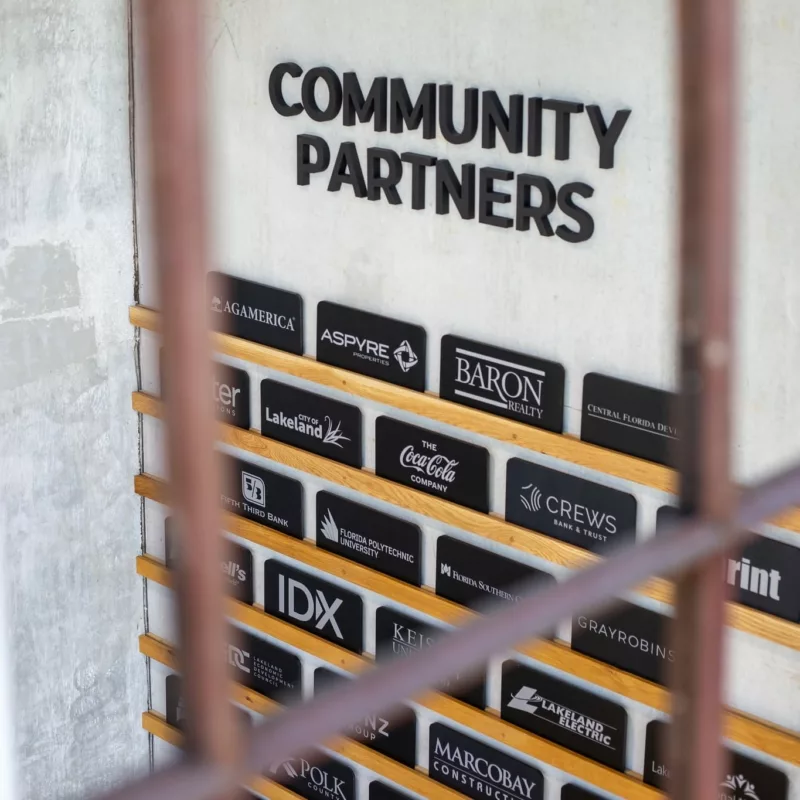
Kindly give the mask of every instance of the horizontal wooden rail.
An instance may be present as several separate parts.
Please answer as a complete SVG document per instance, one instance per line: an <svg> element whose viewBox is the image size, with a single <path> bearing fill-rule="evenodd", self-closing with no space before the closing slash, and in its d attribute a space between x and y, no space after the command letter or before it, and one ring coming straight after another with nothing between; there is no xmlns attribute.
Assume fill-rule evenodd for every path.
<svg viewBox="0 0 800 800"><path fill-rule="evenodd" d="M246 361L405 411L602 473L671 493L676 491L676 473L673 469L585 442L569 434L557 434L444 400L431 392L421 393L353 372L321 363L309 356L298 356L225 334L215 333L213 339L215 349L223 354ZM142 306L130 306L129 321L138 327L155 332L160 332L160 313ZM771 521L775 525L800 533L800 509L794 507Z"/></svg>
<svg viewBox="0 0 800 800"><path fill-rule="evenodd" d="M639 776L618 772L502 720L498 716L475 708L443 694L430 693L413 700L432 712L487 736L556 769L576 777L615 795L631 800L652 800L663 797L662 793L643 783ZM229 615L232 619L276 638L281 638L274 631L273 618L259 607L249 607L230 598L229 603ZM331 660L330 655L342 649L312 634L297 629L303 644L294 644L301 650L331 664L339 665L344 658L335 655ZM350 658L350 665L347 670L355 673L373 664L370 658L344 651ZM161 576L165 585L170 585L170 573L162 567ZM155 573L151 565L144 576L153 579ZM139 575L144 573L138 566L143 557L136 561Z"/></svg>
<svg viewBox="0 0 800 800"><path fill-rule="evenodd" d="M263 436L254 431L240 429L220 422L219 427L221 441L232 446L417 513L526 553L562 567L579 569L600 560L595 554L548 536L515 525L495 516L476 511L379 477L364 469L356 469ZM800 651L800 625L732 602L728 606L728 624L736 629ZM672 583L653 577L637 589L642 595L668 604L672 602ZM160 399L141 392L134 392L131 403L137 412L160 418L164 409ZM163 489L155 499L165 503Z"/></svg>
<svg viewBox="0 0 800 800"><path fill-rule="evenodd" d="M559 643L542 641L519 647L518 651L548 665L628 698L669 713L669 693L666 689L580 654ZM252 607L229 598L228 615L237 621L311 654L345 671L357 672L371 661L362 657L317 637L266 613L258 606ZM785 730L732 710L726 710L724 736L740 745L752 748L792 764L800 765L800 738ZM171 575L164 564L150 556L138 556L137 561L137 574L165 586L171 586ZM448 622L461 622L472 613L456 606L459 616L448 616L438 603L441 599L424 592L429 604L427 613ZM432 695L421 704L429 708L451 700L443 695ZM472 707L452 700L466 711ZM450 712L442 711L445 716L452 716ZM478 726L487 724L479 719ZM243 520L247 526L254 524ZM444 601L449 606L455 605Z"/></svg>

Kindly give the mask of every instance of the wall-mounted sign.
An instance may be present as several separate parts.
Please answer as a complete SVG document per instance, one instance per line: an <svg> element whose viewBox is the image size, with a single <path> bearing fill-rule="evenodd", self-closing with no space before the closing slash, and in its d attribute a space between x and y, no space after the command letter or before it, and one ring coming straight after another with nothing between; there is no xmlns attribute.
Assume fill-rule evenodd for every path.
<svg viewBox="0 0 800 800"><path fill-rule="evenodd" d="M261 382L261 431L264 435L355 467L362 467L362 414L358 407L272 380L266 379Z"/></svg>
<svg viewBox="0 0 800 800"><path fill-rule="evenodd" d="M539 585L555 582L555 578L547 573L513 559L507 558L446 535L440 535L437 541L436 580L436 593L452 601L475 608L492 600L515 602L520 598L516 591L522 582L535 579Z"/></svg>
<svg viewBox="0 0 800 800"><path fill-rule="evenodd" d="M603 800L601 796L573 784L568 784L562 787L560 798L563 800Z"/></svg>
<svg viewBox="0 0 800 800"><path fill-rule="evenodd" d="M267 777L284 786L307 800L356 800L356 780L354 771L339 761L326 757L320 757L311 763L304 758L293 758L272 765L266 773Z"/></svg>
<svg viewBox="0 0 800 800"><path fill-rule="evenodd" d="M489 454L487 449L413 425L380 415L376 420L376 474L480 511L488 512L488 478Z"/></svg>
<svg viewBox="0 0 800 800"><path fill-rule="evenodd" d="M420 326L322 300L317 308L317 360L423 392L426 384L426 360L427 338L425 330Z"/></svg>
<svg viewBox="0 0 800 800"><path fill-rule="evenodd" d="M537 670L511 662L503 664L501 699L501 717L538 735L623 772L625 767L627 724L627 714L624 707L579 688L574 685Z"/></svg>
<svg viewBox="0 0 800 800"><path fill-rule="evenodd" d="M561 364L451 335L445 335L441 340L440 396L458 403L559 433L563 431L564 388L565 372Z"/></svg>
<svg viewBox="0 0 800 800"><path fill-rule="evenodd" d="M408 717L391 723L379 715L370 715L346 730L348 736L413 769L416 763L417 718L412 709L408 709ZM314 673L314 690L315 694L339 682L350 678L323 667L318 667Z"/></svg>
<svg viewBox="0 0 800 800"><path fill-rule="evenodd" d="M389 575L417 586L421 585L421 532L418 526L363 505L324 491L319 491L316 500L317 528L316 538L318 546Z"/></svg>
<svg viewBox="0 0 800 800"><path fill-rule="evenodd" d="M595 373L589 373L584 377L582 406L581 439L588 442L663 464L673 465L675 456L675 444L680 437L674 418L675 394L665 391Z"/></svg>
<svg viewBox="0 0 800 800"><path fill-rule="evenodd" d="M719 800L788 800L788 779L785 773L734 751L727 750L728 766L724 777L720 784L718 796ZM669 790L670 770L666 761L668 726L666 722L655 720L647 724L645 747L645 767L643 775L645 783L664 790Z"/></svg>
<svg viewBox="0 0 800 800"><path fill-rule="evenodd" d="M242 630L237 630L234 638L235 644L228 644L228 661L232 679L267 697L284 701L300 697L302 688L302 668L300 658L281 649L270 643Z"/></svg>
<svg viewBox="0 0 800 800"><path fill-rule="evenodd" d="M212 271L208 276L208 299L213 325L215 330L268 346L302 355L303 351L303 301L300 295L222 273Z"/></svg>
<svg viewBox="0 0 800 800"><path fill-rule="evenodd" d="M654 682L665 684L667 665L675 660L675 652L667 645L667 628L668 618L656 612L628 603L622 603L610 612L602 614L587 613L574 618L572 622L572 648L580 652Z"/></svg>
<svg viewBox="0 0 800 800"><path fill-rule="evenodd" d="M180 676L174 674L167 677L165 684L166 706L166 723L178 729L183 729L186 720L185 713L185 708L182 690L182 680ZM252 718L249 712L237 706L232 705L235 714L243 726L252 727Z"/></svg>
<svg viewBox="0 0 800 800"><path fill-rule="evenodd" d="M511 458L507 464L506 497L506 519L516 524L548 535L598 553L618 543L635 539L637 505L635 497L631 494L517 458Z"/></svg>
<svg viewBox="0 0 800 800"><path fill-rule="evenodd" d="M430 777L476 800L483 800L487 797L514 800L544 800L544 777L541 771L526 763L442 724L437 722L430 725L428 770Z"/></svg>
<svg viewBox="0 0 800 800"><path fill-rule="evenodd" d="M378 781L372 781L369 785L369 789L368 800L412 800L411 796Z"/></svg>
<svg viewBox="0 0 800 800"><path fill-rule="evenodd" d="M168 569L173 569L177 567L179 556L179 540L173 517L166 517L164 524L165 546L165 563Z"/></svg>
<svg viewBox="0 0 800 800"><path fill-rule="evenodd" d="M410 616L386 607L379 607L376 612L375 638L376 642L376 658L377 662L394 657L405 657L417 651L425 649L431 645L437 635L441 635L442 629L420 621ZM460 677L459 673L455 672L451 679L441 684L443 690L454 697L482 710L486 707L486 685L485 672L461 686L453 687Z"/></svg>
<svg viewBox="0 0 800 800"><path fill-rule="evenodd" d="M360 654L363 648L363 603L360 596L308 573L282 563L274 559L268 559L264 566L265 587L264 592L264 607L266 611L290 622L308 631Z"/></svg>
<svg viewBox="0 0 800 800"><path fill-rule="evenodd" d="M220 499L225 510L280 531L303 538L302 486L300 482L251 463L223 454L224 484Z"/></svg>

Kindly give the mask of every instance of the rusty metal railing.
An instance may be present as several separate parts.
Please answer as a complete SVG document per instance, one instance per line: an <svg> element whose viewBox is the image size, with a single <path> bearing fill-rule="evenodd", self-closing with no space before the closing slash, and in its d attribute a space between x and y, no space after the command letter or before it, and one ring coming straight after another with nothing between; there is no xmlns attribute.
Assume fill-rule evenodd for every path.
<svg viewBox="0 0 800 800"><path fill-rule="evenodd" d="M731 427L730 390L732 290L735 0L677 0L680 63L681 141L681 443L680 464L682 520L663 535L631 547L561 583L524 595L518 604L495 611L441 638L428 650L369 672L308 704L281 712L254 729L246 742L239 741L227 700L223 588L218 568L222 546L217 505L218 470L213 453L209 338L203 294L206 266L201 30L197 0L142 0L149 78L156 228L166 357L168 451L175 512L192 538L179 567L183 662L192 758L107 795L110 800L202 800L226 796L249 777L278 761L302 753L371 713L391 716L390 708L449 677L455 662L463 673L522 640L548 633L559 621L578 612L612 605L620 594L653 575L674 575L677 581L674 633L681 654L673 675L673 796L686 800L704 800L715 795L723 767L720 740L720 683L726 584L721 563L756 524L800 501L800 466L736 495L730 473Z"/></svg>

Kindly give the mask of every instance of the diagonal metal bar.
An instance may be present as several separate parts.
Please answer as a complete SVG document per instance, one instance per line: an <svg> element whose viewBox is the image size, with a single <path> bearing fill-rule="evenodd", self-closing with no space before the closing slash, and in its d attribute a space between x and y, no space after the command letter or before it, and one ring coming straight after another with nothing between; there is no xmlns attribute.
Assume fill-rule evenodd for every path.
<svg viewBox="0 0 800 800"><path fill-rule="evenodd" d="M506 606L442 637L427 650L373 670L306 705L290 709L266 721L252 732L244 764L239 772L177 766L104 796L107 800L175 800L179 798L211 800L234 782L242 783L248 776L268 769L271 764L299 754L333 736L365 716L379 712L385 716L403 699L416 696L450 676L457 664L459 672L480 668L491 655L509 648L519 641L546 634L560 620L585 610L613 605L616 594L632 588L653 574L672 575L696 561L722 551L748 536L747 529L800 500L800 465L745 491L739 508L733 535L728 533L725 525L689 519L672 526L666 534L618 552L613 557L556 585L525 594L517 605Z"/></svg>

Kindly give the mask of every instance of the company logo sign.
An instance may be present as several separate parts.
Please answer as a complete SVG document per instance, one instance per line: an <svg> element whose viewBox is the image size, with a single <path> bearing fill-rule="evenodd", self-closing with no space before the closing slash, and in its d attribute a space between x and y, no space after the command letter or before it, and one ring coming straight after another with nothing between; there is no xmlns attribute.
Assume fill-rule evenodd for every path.
<svg viewBox="0 0 800 800"><path fill-rule="evenodd" d="M271 698L280 698L287 699L299 696L301 689L301 663L299 658L251 634L237 629L235 638L236 644L228 644L227 649L228 663L231 669L231 677L251 689Z"/></svg>
<svg viewBox="0 0 800 800"><path fill-rule="evenodd" d="M180 676L174 674L167 676L165 683L166 703L166 722L173 727L182 728L185 722L186 718L182 689L182 684Z"/></svg>
<svg viewBox="0 0 800 800"><path fill-rule="evenodd" d="M317 495L316 509L318 526L317 533L318 546L415 585L421 585L421 533L418 526L321 490Z"/></svg>
<svg viewBox="0 0 800 800"><path fill-rule="evenodd" d="M595 794L573 784L569 784L562 787L561 794L561 800L603 800L599 795Z"/></svg>
<svg viewBox="0 0 800 800"><path fill-rule="evenodd" d="M230 456L223 455L224 481L220 502L225 510L280 531L302 538L303 533L302 510L302 486L298 481Z"/></svg>
<svg viewBox="0 0 800 800"><path fill-rule="evenodd" d="M501 717L541 736L621 771L625 770L625 755L627 715L623 707L540 671L507 662L503 670Z"/></svg>
<svg viewBox="0 0 800 800"><path fill-rule="evenodd" d="M265 610L322 637L360 653L363 648L363 606L361 598L354 593L304 572L283 564L273 559L265 561Z"/></svg>
<svg viewBox="0 0 800 800"><path fill-rule="evenodd" d="M422 327L322 300L317 306L317 360L424 392L426 373L426 333Z"/></svg>
<svg viewBox="0 0 800 800"><path fill-rule="evenodd" d="M372 781L369 785L368 800L411 800L411 796L401 792L378 781Z"/></svg>
<svg viewBox="0 0 800 800"><path fill-rule="evenodd" d="M218 272L211 272L208 276L208 301L215 330L272 347L299 354L303 354L303 302L300 295Z"/></svg>
<svg viewBox="0 0 800 800"><path fill-rule="evenodd" d="M213 396L217 418L234 426L245 429L250 429L250 386L249 375L245 371L222 364L215 364Z"/></svg>
<svg viewBox="0 0 800 800"><path fill-rule="evenodd" d="M234 542L226 542L229 558L221 564L222 572L226 577L229 591L231 595L241 602L249 604L254 603L253 574L253 556L249 549Z"/></svg>
<svg viewBox="0 0 800 800"><path fill-rule="evenodd" d="M581 439L605 447L663 464L674 465L674 444L681 436L672 419L672 410L676 397L673 393L590 372L584 377L582 406Z"/></svg>
<svg viewBox="0 0 800 800"><path fill-rule="evenodd" d="M563 431L564 385L564 368L560 364L447 334L441 341L440 396L446 399L528 424L558 432Z"/></svg>
<svg viewBox="0 0 800 800"><path fill-rule="evenodd" d="M397 657L405 657L431 646L436 635L441 633L442 629L422 622L410 616L386 607L379 607L376 612L376 660L380 662L388 658ZM457 673L449 680L442 684L443 690L460 700L481 709L485 707L486 686L484 673L471 679ZM459 687L455 683L465 678L464 684Z"/></svg>
<svg viewBox="0 0 800 800"><path fill-rule="evenodd" d="M537 769L504 753L437 722L430 726L429 753L429 773L432 778L477 800L488 797L500 800L544 800L544 781L542 773Z"/></svg>
<svg viewBox="0 0 800 800"><path fill-rule="evenodd" d="M613 665L656 683L665 684L666 665L675 661L676 653L666 643L666 630L667 618L661 614L627 603L620 604L616 610L604 615L580 615L572 621L572 649Z"/></svg>
<svg viewBox="0 0 800 800"><path fill-rule="evenodd" d="M637 505L634 495L513 457L507 464L506 493L506 519L516 524L554 537L595 552L601 551L622 541L632 541L635 537Z"/></svg>
<svg viewBox="0 0 800 800"><path fill-rule="evenodd" d="M312 800L355 800L355 777L353 771L344 765L331 759L316 761L313 765L303 758L294 758L286 761L272 764L269 769L270 777L305 798Z"/></svg>
<svg viewBox="0 0 800 800"><path fill-rule="evenodd" d="M488 512L488 451L484 448L380 415L376 421L376 474L483 512Z"/></svg>
<svg viewBox="0 0 800 800"><path fill-rule="evenodd" d="M491 600L501 600L515 603L519 598L516 590L524 581L554 582L554 578L547 573L443 534L437 542L436 593L455 602L474 607Z"/></svg>
<svg viewBox="0 0 800 800"><path fill-rule="evenodd" d="M272 380L261 381L262 435L270 437L356 467L362 466L362 417L360 408Z"/></svg>

